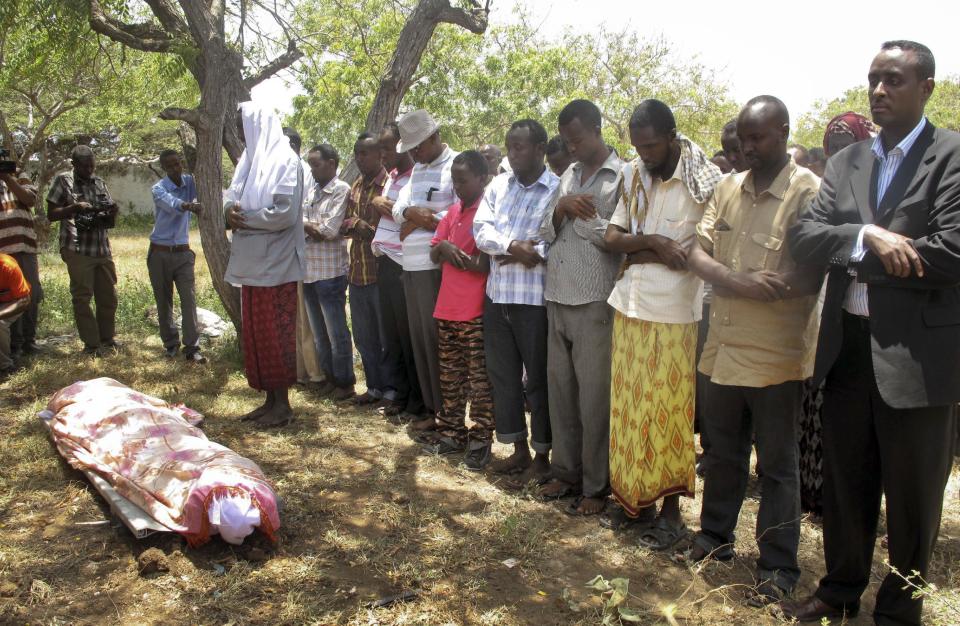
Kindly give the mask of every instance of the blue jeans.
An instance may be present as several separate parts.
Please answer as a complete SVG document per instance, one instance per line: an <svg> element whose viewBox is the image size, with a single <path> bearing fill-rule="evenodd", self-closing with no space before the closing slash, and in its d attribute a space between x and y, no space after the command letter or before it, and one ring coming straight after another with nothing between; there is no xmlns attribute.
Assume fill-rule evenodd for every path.
<svg viewBox="0 0 960 626"><path fill-rule="evenodd" d="M346 299L347 279L345 275L326 280L304 283L303 288L304 301L308 318L315 340L317 355L320 366L328 380L338 387L352 387L355 383L355 376L353 368L353 352L351 339L346 317Z"/></svg>
<svg viewBox="0 0 960 626"><path fill-rule="evenodd" d="M349 284L349 302L354 340L361 357L369 395L379 397L392 386L387 379L385 356L381 339L382 325L379 293L377 283L363 286Z"/></svg>

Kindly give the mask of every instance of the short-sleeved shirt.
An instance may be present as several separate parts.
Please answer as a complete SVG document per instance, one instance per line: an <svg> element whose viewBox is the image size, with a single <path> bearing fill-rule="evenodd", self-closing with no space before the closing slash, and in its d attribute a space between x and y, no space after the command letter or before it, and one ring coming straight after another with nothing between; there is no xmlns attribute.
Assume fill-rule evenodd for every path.
<svg viewBox="0 0 960 626"><path fill-rule="evenodd" d="M361 175L352 185L348 201L346 214L348 218L359 218L376 229L382 216L371 204L372 200L382 194L387 174L383 168L372 180L367 180ZM354 237L351 242L349 251L350 259L349 282L354 285L364 286L376 283L377 279L376 258L371 247L371 241Z"/></svg>
<svg viewBox="0 0 960 626"><path fill-rule="evenodd" d="M303 214L304 223L311 223L317 226L325 237L321 242L307 236L305 248L306 269L303 282L308 283L335 278L347 274L349 267L349 260L347 242L340 233L340 228L344 219L350 186L345 182L335 177L322 187L315 180L304 201Z"/></svg>
<svg viewBox="0 0 960 626"><path fill-rule="evenodd" d="M623 255L608 252L603 249L605 232L618 201L618 178L623 162L612 149L609 156L597 171L581 184L584 164L577 162L567 169L560 180L559 192L544 217L541 234L550 247L546 276L545 300L566 305L578 305L607 300L613 287ZM561 197L574 194L588 194L592 196L597 215L591 220L565 218L558 229L554 229L554 212Z"/></svg>
<svg viewBox="0 0 960 626"><path fill-rule="evenodd" d="M487 274L458 269L449 263L443 263L441 285L434 313L436 319L451 321L468 321L482 316ZM442 241L449 241L471 256L478 252L472 230L474 219L480 200L479 197L473 204L465 208L459 202L450 207L440 222L430 245L435 246Z"/></svg>
<svg viewBox="0 0 960 626"><path fill-rule="evenodd" d="M711 306L709 332L699 365L700 370L718 384L751 387L762 387L808 378L812 375L818 330L817 295L767 302L750 299L725 297L715 292ZM799 213L816 197L820 180L810 171L795 164L791 158L767 190L759 194L755 193L752 173L748 171L724 178L717 187L697 228L699 243L715 260L734 271L789 271L798 267L790 254L785 233L797 220Z"/></svg>
<svg viewBox="0 0 960 626"><path fill-rule="evenodd" d="M451 172L453 159L459 154L445 145L443 150L437 158L429 164L417 163L413 168L409 184L402 189L393 209L394 220L402 225L406 220L402 213L408 208L413 207L428 208L441 219L445 210L457 200L453 186ZM404 271L417 271L437 269L437 265L430 260L430 242L433 236L433 232L418 227L402 241L402 263Z"/></svg>
<svg viewBox="0 0 960 626"><path fill-rule="evenodd" d="M83 200L95 206L100 198L108 203L112 201L104 181L96 175L86 180L77 179L71 170L57 175L52 182L47 198L48 202L58 207L66 206ZM108 257L112 255L106 228L97 228L77 231L74 218L60 220L60 233L59 240L60 250L70 249L81 255L95 257Z"/></svg>
<svg viewBox="0 0 960 626"><path fill-rule="evenodd" d="M684 324L696 322L702 317L702 281L689 270L674 270L661 263L629 265L614 287L608 301L610 305L624 316L650 322ZM644 213L643 224L635 224L639 217L631 214L631 207L637 206L634 200L635 194L644 194L639 186L643 178L643 162L638 158L624 166L621 176L624 192L611 219L610 223L630 233L657 234L676 241L684 248L688 247L695 237L697 224L703 216L705 205L695 201L682 178L682 162L676 167L672 176L666 180L650 177L646 196L648 204Z"/></svg>
<svg viewBox="0 0 960 626"><path fill-rule="evenodd" d="M0 252L9 254L24 253L36 254L37 250L37 243L36 234L31 207L22 204L13 192L7 185L0 181Z"/></svg>
<svg viewBox="0 0 960 626"><path fill-rule="evenodd" d="M26 280L16 260L11 255L0 253L0 303L6 303L18 300L30 295L31 291L30 285Z"/></svg>

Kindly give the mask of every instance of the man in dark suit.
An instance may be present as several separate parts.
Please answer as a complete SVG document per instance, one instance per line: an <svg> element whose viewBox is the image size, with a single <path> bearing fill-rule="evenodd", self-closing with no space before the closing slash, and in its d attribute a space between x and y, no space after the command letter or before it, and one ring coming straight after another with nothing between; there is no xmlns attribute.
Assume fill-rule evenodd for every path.
<svg viewBox="0 0 960 626"><path fill-rule="evenodd" d="M788 234L798 264L830 264L828 288L822 314L815 378L826 379L823 410L824 486L824 547L827 572L814 595L800 602L782 604L785 615L803 621L855 615L870 575L881 497L886 494L890 564L897 570L887 575L877 594L874 616L876 624L921 624L922 599L915 599L901 576L926 575L940 523L943 493L951 468L954 421L950 407L960 396L960 134L936 128L924 118L924 107L934 88L934 57L925 45L907 41L885 42L867 74L872 119L884 129L878 137L850 146L829 159L819 195Z"/></svg>

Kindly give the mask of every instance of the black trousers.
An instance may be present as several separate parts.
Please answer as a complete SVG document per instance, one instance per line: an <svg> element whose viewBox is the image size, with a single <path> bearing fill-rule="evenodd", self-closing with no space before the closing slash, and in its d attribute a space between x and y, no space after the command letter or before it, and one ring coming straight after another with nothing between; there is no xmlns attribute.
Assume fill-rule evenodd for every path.
<svg viewBox="0 0 960 626"><path fill-rule="evenodd" d="M800 574L797 558L800 530L800 505L797 430L800 395L800 381L788 381L777 385L755 388L707 383L705 410L710 414L705 424L711 443L705 477L701 514L701 529L694 541L709 551L717 550L719 554L731 554L734 534L748 483L752 442L756 438L758 461L765 469L761 482L762 494L756 524L756 534L759 551L757 570L759 580L769 580L786 591L793 590Z"/></svg>
<svg viewBox="0 0 960 626"><path fill-rule="evenodd" d="M548 324L546 307L515 304L495 304L489 298L485 298L483 318L485 351L487 372L492 386L497 440L508 444L527 440L527 426L524 411L522 374L525 367L527 374L526 394L531 407L530 446L538 453L550 452L552 443L547 386L547 334Z"/></svg>
<svg viewBox="0 0 960 626"><path fill-rule="evenodd" d="M15 259L31 289L31 302L26 311L11 324L11 346L14 351L19 350L24 346L35 343L38 320L39 307L43 297L43 293L40 281L38 262L38 255L34 253L20 252L11 255Z"/></svg>
<svg viewBox="0 0 960 626"><path fill-rule="evenodd" d="M425 408L417 373L410 333L404 289L401 279L402 266L385 256L377 257L377 281L382 314L384 362L386 367L388 385L396 389L396 402L405 404L405 411L416 416L424 412Z"/></svg>
<svg viewBox="0 0 960 626"><path fill-rule="evenodd" d="M700 443L705 459L709 452L710 446L710 440L705 425L706 414L705 412L707 387L710 381L710 377L697 371L696 375L695 408L694 418L695 422L695 432L700 433ZM710 314L710 303L704 302L702 306L702 318L698 326L698 335L696 351L696 361L698 365L708 333Z"/></svg>
<svg viewBox="0 0 960 626"><path fill-rule="evenodd" d="M821 580L816 596L834 607L856 608L870 577L882 493L886 495L890 564L906 577L914 570L925 578L939 529L944 490L951 470L955 421L951 406L896 410L883 402L875 381L868 324L867 320L844 313L843 342L839 357L825 380L823 412L823 538L827 573ZM876 624L921 624L922 599L913 599L902 578L890 572L883 581L877 595L874 614Z"/></svg>

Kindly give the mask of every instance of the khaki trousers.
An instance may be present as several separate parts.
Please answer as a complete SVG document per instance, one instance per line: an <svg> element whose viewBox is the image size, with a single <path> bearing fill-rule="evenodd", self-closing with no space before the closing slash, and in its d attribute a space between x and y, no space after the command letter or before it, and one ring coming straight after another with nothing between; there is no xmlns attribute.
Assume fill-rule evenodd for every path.
<svg viewBox="0 0 960 626"><path fill-rule="evenodd" d="M60 254L67 267L70 280L70 289L75 320L80 338L87 348L96 348L114 341L117 304L116 284L117 280L115 265L111 257L98 257L86 256L69 249L63 249ZM91 309L90 302L91 298L95 300L96 313Z"/></svg>

